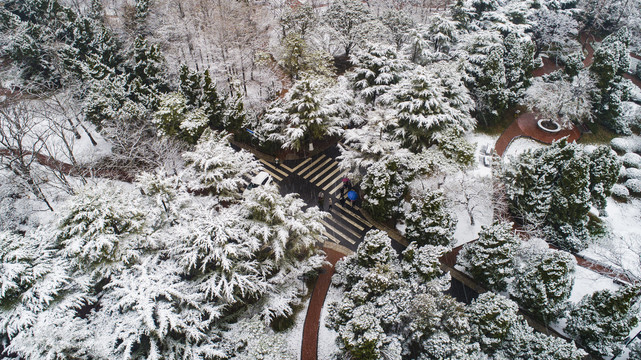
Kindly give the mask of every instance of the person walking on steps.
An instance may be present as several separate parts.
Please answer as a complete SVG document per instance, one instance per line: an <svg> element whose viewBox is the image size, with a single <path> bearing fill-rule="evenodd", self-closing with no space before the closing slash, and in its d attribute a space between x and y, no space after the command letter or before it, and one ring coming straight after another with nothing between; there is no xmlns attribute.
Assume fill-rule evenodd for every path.
<svg viewBox="0 0 641 360"><path fill-rule="evenodd" d="M328 207L328 211L331 211L332 210L333 202L332 198L330 197L328 201L329 205Z"/></svg>
<svg viewBox="0 0 641 360"><path fill-rule="evenodd" d="M324 210L324 193L322 192L321 191L318 195L318 205L321 210Z"/></svg>

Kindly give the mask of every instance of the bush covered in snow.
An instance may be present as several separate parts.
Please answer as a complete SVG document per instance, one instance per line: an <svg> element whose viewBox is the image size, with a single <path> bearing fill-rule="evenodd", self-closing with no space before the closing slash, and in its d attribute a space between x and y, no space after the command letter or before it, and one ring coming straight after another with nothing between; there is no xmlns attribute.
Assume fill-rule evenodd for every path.
<svg viewBox="0 0 641 360"><path fill-rule="evenodd" d="M641 180L641 169L633 168L627 168L624 173L620 174L623 179L634 179Z"/></svg>
<svg viewBox="0 0 641 360"><path fill-rule="evenodd" d="M629 136L627 137L618 137L611 140L610 144L613 149L618 152L622 153L637 152L641 152L641 138L637 136Z"/></svg>
<svg viewBox="0 0 641 360"><path fill-rule="evenodd" d="M641 195L641 180L635 179L630 179L625 182L625 187L629 190L631 194L638 196Z"/></svg>
<svg viewBox="0 0 641 360"><path fill-rule="evenodd" d="M622 159L624 166L630 168L628 167L637 168L641 168L641 155L635 153L629 152L624 155Z"/></svg>
<svg viewBox="0 0 641 360"><path fill-rule="evenodd" d="M619 184L615 184L612 188L612 196L617 199L627 201L630 195L630 191L623 185Z"/></svg>

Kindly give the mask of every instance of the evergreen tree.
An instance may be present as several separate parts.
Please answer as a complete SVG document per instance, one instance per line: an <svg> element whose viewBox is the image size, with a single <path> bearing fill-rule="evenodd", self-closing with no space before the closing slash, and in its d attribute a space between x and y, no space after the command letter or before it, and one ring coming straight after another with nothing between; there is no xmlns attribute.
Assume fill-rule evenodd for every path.
<svg viewBox="0 0 641 360"><path fill-rule="evenodd" d="M502 176L506 188L511 210L521 218L525 224L543 230L551 241L566 249L578 252L587 246L588 233L586 228L588 221L588 213L590 206L590 157L575 144L569 144L564 139L549 147L521 154L516 163L505 167Z"/></svg>
<svg viewBox="0 0 641 360"><path fill-rule="evenodd" d="M198 140L208 125L208 120L203 110L199 108L191 111L188 110L187 104L187 100L181 93L169 93L161 96L160 95L158 109L153 115L152 120L158 129L159 135L163 136L179 138L191 144L195 144Z"/></svg>
<svg viewBox="0 0 641 360"><path fill-rule="evenodd" d="M21 347L19 338L30 333L33 327L38 321L38 317L49 309L67 310L71 312L84 304L89 302L91 298L88 294L88 286L86 277L72 277L70 273L70 265L65 258L58 256L56 252L55 240L49 231L31 231L23 235L6 231L0 232L0 304L3 309L0 313L0 338L4 347L13 342L10 352L32 351L27 346ZM70 293L75 294L68 297L69 301L65 301L65 296Z"/></svg>
<svg viewBox="0 0 641 360"><path fill-rule="evenodd" d="M504 38L505 54L504 62L505 70L506 86L510 91L510 95L508 101L508 105L513 105L518 104L523 97L526 89L530 86L530 80L535 66L534 62L535 46L534 42L528 37L519 37L516 33L512 33Z"/></svg>
<svg viewBox="0 0 641 360"><path fill-rule="evenodd" d="M128 81L130 96L132 100L144 104L148 109L153 109L157 106L158 94L167 92L169 88L164 71L164 60L157 45L151 44L147 40L142 37L137 37L134 41L132 49L129 56L129 61L124 65L128 75Z"/></svg>
<svg viewBox="0 0 641 360"><path fill-rule="evenodd" d="M497 291L504 291L507 285L506 280L512 275L515 267L514 260L517 250L518 252L520 242L512 229L513 224L508 222L503 223L496 221L490 226L483 226L480 231L478 240L466 245L459 256L460 262L472 276L476 280L489 289Z"/></svg>
<svg viewBox="0 0 641 360"><path fill-rule="evenodd" d="M409 67L404 61L400 60L397 53L392 48L381 45L370 45L366 49L358 50L351 56L350 60L354 65L353 74L351 78L354 83L354 88L360 92L367 102L374 103L377 97L386 93L390 90L391 86L399 82L401 78L401 72Z"/></svg>
<svg viewBox="0 0 641 360"><path fill-rule="evenodd" d="M488 355L494 354L498 349L509 347L510 336L516 324L523 322L523 319L518 314L519 309L516 303L501 295L496 294L492 292L487 292L479 295L465 310L469 314L472 336L473 339L479 342L481 349Z"/></svg>
<svg viewBox="0 0 641 360"><path fill-rule="evenodd" d="M560 164L557 168L560 173L555 186L551 192L552 199L548 215L548 224L545 230L549 235L552 241L559 244L562 248L578 251L586 247L588 214L590 207L590 177L589 173L590 159L579 149L575 146L562 148L556 155L556 159Z"/></svg>
<svg viewBox="0 0 641 360"><path fill-rule="evenodd" d="M524 263L516 268L514 274L514 280L511 285L510 294L523 308L531 312L546 324L557 319L565 308L565 304L569 297L574 283L574 271L576 264L574 257L566 252L544 248L535 251L527 256Z"/></svg>
<svg viewBox="0 0 641 360"><path fill-rule="evenodd" d="M408 189L408 184L414 175L413 171L409 170L405 165L402 158L389 157L373 164L368 168L361 184L361 188L364 194L363 199L363 206L376 220L389 220L400 212L399 204L405 195Z"/></svg>
<svg viewBox="0 0 641 360"><path fill-rule="evenodd" d="M297 32L289 32L281 41L283 51L283 55L280 62L291 77L293 79L298 79L305 75L314 74L321 76L326 76L330 77L334 75L334 69L331 56L327 53L321 50L314 51L308 44L302 35Z"/></svg>
<svg viewBox="0 0 641 360"><path fill-rule="evenodd" d="M450 69L439 67L433 72L419 67L392 89L383 102L396 104L398 122L398 126L393 132L402 142L404 146L414 151L419 151L437 142L446 130L451 130L459 134L474 128L475 120L470 116L471 106L471 99L458 74Z"/></svg>
<svg viewBox="0 0 641 360"><path fill-rule="evenodd" d="M146 221L152 221L152 214L142 212L143 207L140 198L133 193L119 190L112 185L103 185L99 186L87 186L71 199L59 224L60 231L57 237L57 242L61 245L62 251L72 262L85 271L92 274L97 283L113 274L121 272L126 264L135 263L145 246L144 232L146 228Z"/></svg>
<svg viewBox="0 0 641 360"><path fill-rule="evenodd" d="M507 85L507 81L504 62L503 58L504 54L502 47L497 47L488 54L486 59L481 68L480 75L477 80L476 87L472 94L476 94L477 102L477 110L480 116L484 121L486 125L492 124L500 118L507 107L508 99L504 90Z"/></svg>
<svg viewBox="0 0 641 360"><path fill-rule="evenodd" d="M405 213L406 237L410 242L415 242L420 245L434 245L451 246L454 241L453 235L456 225L456 219L447 211L445 199L442 192L438 191L429 192L423 197L419 199L412 199L410 205L409 211Z"/></svg>
<svg viewBox="0 0 641 360"><path fill-rule="evenodd" d="M456 29L456 22L438 14L431 17L428 29L427 37L431 44L434 53L447 55L456 41L457 36ZM438 58L433 60L439 60Z"/></svg>
<svg viewBox="0 0 641 360"><path fill-rule="evenodd" d="M272 323L277 318L290 317L293 313L293 305L299 305L302 294L300 288L300 276L313 273L323 265L325 257L319 246L325 239L322 235L325 229L320 221L325 215L314 207L303 210L306 205L296 194L281 195L276 186L264 186L247 191L241 204L249 225L248 233L259 241L261 265L266 269L268 289L277 289L264 294L259 303L260 313L265 322Z"/></svg>
<svg viewBox="0 0 641 360"><path fill-rule="evenodd" d="M235 151L228 143L229 134L226 136L214 131L206 130L201 137L193 152L187 152L182 155L188 165L184 175L188 180L188 187L193 190L206 192L217 195L222 199L232 199L240 197L240 188L248 183L242 176L251 173L259 166L253 155L244 151Z"/></svg>
<svg viewBox="0 0 641 360"><path fill-rule="evenodd" d="M606 216L606 199L610 196L612 187L618 180L621 167L621 163L617 156L609 146L603 145L596 148L590 155L590 188L592 204L598 209L601 216Z"/></svg>
<svg viewBox="0 0 641 360"><path fill-rule="evenodd" d="M344 83L340 82L332 84L329 79L318 77L306 77L296 82L283 99L278 100L272 104L265 115L258 132L267 138L266 140L279 144L284 148L298 151L304 148L308 143L331 136L340 135L343 131L342 126L348 124L350 119L350 104L353 100L352 94L344 87Z"/></svg>
<svg viewBox="0 0 641 360"><path fill-rule="evenodd" d="M581 345L601 357L611 357L620 353L623 347L623 343L638 320L636 315L637 311L633 307L639 296L639 286L625 286L614 292L607 290L600 290L586 296L571 310L565 330L569 334Z"/></svg>
<svg viewBox="0 0 641 360"><path fill-rule="evenodd" d="M418 248L414 243L405 251L400 262L396 257L389 238L382 231L372 230L366 234L356 253L345 258L337 264L334 284L344 286L345 294L341 302L330 304L328 322L330 327L338 331L340 348L355 359L379 359L383 357L398 359L429 359L433 358L472 359L482 358L477 345L471 342L469 321L462 304L442 293L448 286L448 276L442 277L438 265L438 257L444 253L445 248L428 246Z"/></svg>
<svg viewBox="0 0 641 360"><path fill-rule="evenodd" d="M629 131L628 126L621 121L621 104L628 96L628 92L627 87L623 85L622 73L629 71L629 52L628 47L630 43L630 32L624 27L617 32L608 36L604 39L599 47L594 53L594 61L590 68L591 73L595 76L597 90L594 95L594 110L597 116L598 121L614 131L624 133Z"/></svg>

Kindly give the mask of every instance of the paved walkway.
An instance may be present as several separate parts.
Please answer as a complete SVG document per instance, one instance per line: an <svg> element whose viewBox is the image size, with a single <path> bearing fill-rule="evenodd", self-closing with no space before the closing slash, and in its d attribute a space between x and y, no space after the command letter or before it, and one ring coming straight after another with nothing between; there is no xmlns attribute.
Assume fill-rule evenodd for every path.
<svg viewBox="0 0 641 360"><path fill-rule="evenodd" d="M344 254L324 246L323 250L327 253L327 260L332 265L325 265L314 287L307 312L303 329L301 352L301 360L317 360L318 338L321 311L323 307L328 289L331 284L331 279L334 273L334 266L336 262L345 256Z"/></svg>
<svg viewBox="0 0 641 360"><path fill-rule="evenodd" d="M498 155L501 157L509 145L514 139L521 137L527 137L548 144L565 137L571 142L578 140L581 134L579 129L574 125L569 129L564 129L556 133L549 133L539 128L537 123L539 119L535 113L524 113L517 118L501 135L497 140L495 145L495 149Z"/></svg>

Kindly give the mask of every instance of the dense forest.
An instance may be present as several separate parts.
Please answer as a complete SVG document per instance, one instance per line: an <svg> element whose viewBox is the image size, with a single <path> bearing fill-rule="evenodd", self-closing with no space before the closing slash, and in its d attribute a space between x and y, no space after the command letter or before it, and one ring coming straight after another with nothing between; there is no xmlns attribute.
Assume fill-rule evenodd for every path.
<svg viewBox="0 0 641 360"><path fill-rule="evenodd" d="M0 3L0 358L34 359L300 359L305 340L297 324L304 321L316 281L327 271L326 249L342 249L318 331L331 348L318 359L641 359L641 342L636 342L641 273L641 0L184 0L5 0ZM337 168L290 179L311 184L314 196L290 191L282 176L336 162ZM454 276L473 282L479 295L463 303L448 293ZM352 218L342 231L359 236L358 242L332 241L338 209ZM534 127L557 126L540 140L522 126L530 117ZM598 286L579 279L587 270L602 279ZM254 184L260 168L271 174L267 183ZM334 176L341 187L313 185ZM518 125L520 133L498 146ZM540 141L518 145L521 136ZM347 205L343 190L355 193Z"/></svg>

